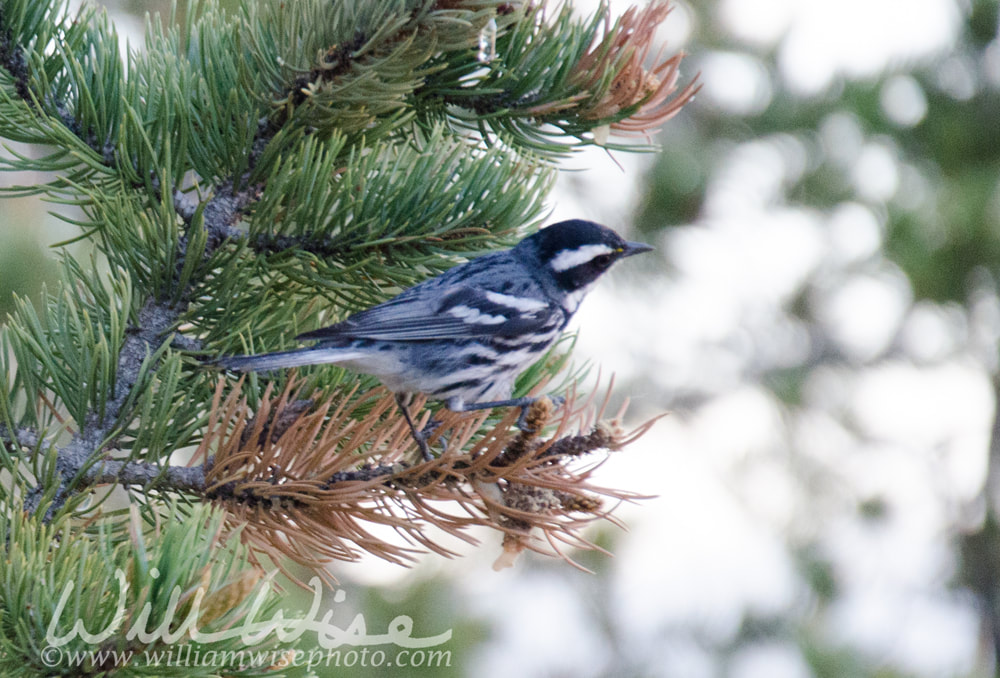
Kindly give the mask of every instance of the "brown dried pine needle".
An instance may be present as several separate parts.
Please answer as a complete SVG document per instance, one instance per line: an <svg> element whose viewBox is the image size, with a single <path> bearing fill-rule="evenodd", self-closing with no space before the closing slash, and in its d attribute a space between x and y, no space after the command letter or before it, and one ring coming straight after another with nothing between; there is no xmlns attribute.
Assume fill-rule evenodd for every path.
<svg viewBox="0 0 1000 678"><path fill-rule="evenodd" d="M647 70L644 65L652 48L657 29L672 9L668 2L655 1L644 8L632 7L613 25L607 20L604 38L585 54L573 69L578 81L588 91L604 93L600 96L581 103L581 117L590 120L600 120L614 116L622 110L637 106L636 110L626 118L610 124L610 131L621 135L638 134L651 134L693 98L700 86L693 80L675 95L683 53L679 53L666 60L656 57L656 65ZM609 71L615 71L609 87L602 84Z"/></svg>
<svg viewBox="0 0 1000 678"><path fill-rule="evenodd" d="M529 408L528 421L534 432L517 430L518 409L509 409L493 427L481 432L489 413L437 412L441 422L429 440L433 450L448 449L430 461L423 462L390 393L382 389L364 396L351 389L323 397L317 394L302 398L300 382L292 379L279 395L268 388L258 410L252 413L238 386L224 396L224 382L217 387L208 431L195 458L206 460L206 498L224 506L257 559L262 555L280 565L286 558L320 572L330 560L355 560L365 551L399 564L411 562L420 550L453 556L440 542L439 530L474 544L467 528L477 525L490 526L505 533L504 549L508 558L525 548L566 558L566 548L598 549L579 534L594 520L611 517L604 498L617 502L637 498L631 492L595 486L589 480L602 459L592 460L594 451L619 449L648 431L652 421L627 434L619 425L623 411L609 421L602 420L607 403L571 394L560 409L545 397ZM423 401L418 399L412 411L422 411ZM425 411L419 426L430 418Z"/></svg>

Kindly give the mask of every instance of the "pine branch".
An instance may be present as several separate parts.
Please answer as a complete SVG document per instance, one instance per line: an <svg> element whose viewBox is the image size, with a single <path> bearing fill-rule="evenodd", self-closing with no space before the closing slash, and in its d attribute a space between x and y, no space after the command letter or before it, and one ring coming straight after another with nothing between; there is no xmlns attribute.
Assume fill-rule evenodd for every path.
<svg viewBox="0 0 1000 678"><path fill-rule="evenodd" d="M399 438L407 436L398 418L383 420L381 416L393 403L392 397L383 397L359 426L373 427L374 439L387 441L388 454L372 450L358 457L356 446L340 436L342 427L357 428L350 423L351 407L341 403L332 419L325 418L330 404L298 399L294 380L255 416L249 416L245 401L237 399L235 390L224 402L217 397L215 415L219 420L236 418L236 427L224 435L220 456L191 467L102 458L82 469L76 486L89 487L106 484L170 494L186 494L226 506L237 515L268 515L262 524L249 530L249 542L268 553L289 528L270 512L277 506L303 529L332 510L341 528L325 532L334 544L307 557L297 549L287 556L310 565L317 554L354 560L355 555L342 539L354 540L361 548L394 561L409 558L407 548L358 536L364 531L343 526L358 520L400 526L390 512L383 512L389 501L412 502L413 513L404 532L417 542L437 552L446 553L423 535L424 524L434 525L463 538L465 529L472 524L486 524L506 531L505 549L539 548L526 535L536 526L570 535L586 522L575 520L561 527L550 516L577 511L602 516L600 500L587 495L592 492L627 498L627 493L585 486L585 476L568 475L563 463L600 450L618 449L645 432L652 421L627 436L609 424L598 423L589 434L542 440L536 433L521 431L508 436L516 415L507 416L487 437L495 442L464 454L449 454L426 464L401 461ZM478 510L482 518L459 518L428 510L427 500L468 502L466 485L486 501ZM461 449L479 426L484 415L451 415L445 418L438 435L458 436L449 445ZM0 427L0 438L9 446L47 451L49 446L33 430L21 428L12 435ZM529 423L533 430L543 430L556 410L550 400L540 400L530 409ZM559 425L561 432L589 406L589 401L582 405L570 403ZM329 453L301 454L303 448L339 446L334 459ZM79 443L75 440L59 452L61 464ZM502 494L493 489L501 478L507 489ZM215 443L212 436L201 446L203 451ZM364 508L374 498L377 509ZM302 436L321 437L311 442ZM314 463L326 458L325 466Z"/></svg>
<svg viewBox="0 0 1000 678"><path fill-rule="evenodd" d="M115 272L111 282L66 256L67 285L49 300L41 321L27 303L0 337L0 380L11 387L0 398L0 453L27 510L42 522L59 522L94 485L111 485L221 505L258 555L318 566L331 558L353 559L363 550L402 563L418 548L449 553L424 531L433 525L468 541L467 527L485 524L503 532L508 556L526 548L559 553L559 543L593 549L579 530L607 513L601 498L630 499L629 492L596 487L577 460L635 439L572 400L560 416L541 404L532 410L539 436L513 432L513 416L441 414L449 451L429 463L411 463L412 441L390 397L356 397L364 377L347 390L336 367L312 375L308 390L293 379L274 397L283 376L254 375L208 405L215 377L179 353L279 347L301 326L338 317L530 231L540 220L554 175L550 160L575 144L602 143L601 132L645 132L677 111L693 92L691 86L675 94L679 56L645 67L655 26L667 15L664 2L611 23L602 15L582 24L567 8L551 20L539 4L493 1L245 3L234 21L209 0L178 30L150 26L146 52L120 61L116 37L105 16L88 9L69 19L63 0L6 0L0 14L0 135L54 149L43 157L0 158L2 168L45 170L56 178L25 189L82 208L81 239L93 238ZM521 382L525 391L557 370L555 361L537 365ZM171 453L198 445L200 466L171 466ZM496 22L496 53L478 54L480 32ZM404 537L402 545L369 534L368 524L390 526Z"/></svg>
<svg viewBox="0 0 1000 678"><path fill-rule="evenodd" d="M20 457L20 449L25 448L33 450L37 450L44 453L49 447L50 444L40 438L37 431L29 427L18 427L15 431L11 432L5 425L0 424L0 441L9 451Z"/></svg>
<svg viewBox="0 0 1000 678"><path fill-rule="evenodd" d="M184 468L113 460L91 461L107 444L125 412L126 405L144 367L155 371L156 363L145 365L148 358L158 351L190 304L189 296L182 294L180 302L174 303L159 300L150 294L139 312L137 325L128 331L118 353L113 392L104 409L103 416L95 412L90 412L70 442L58 449L56 467L61 481L45 516L46 521L64 504L70 491L84 489L96 484L115 483L125 486L140 485L153 489L163 488L174 491L196 491L204 488L204 473ZM202 207L202 220L208 237L203 256L207 257L226 240L232 236L232 226L249 200L247 192L234 192L230 182L218 188L214 196ZM189 238L186 234L178 240L177 271L184 269ZM45 489L38 485L25 500L25 509L35 511ZM188 350L200 348L200 343L177 335L170 337L171 342L178 342ZM17 440L23 446L34 447L25 431L18 431Z"/></svg>
<svg viewBox="0 0 1000 678"><path fill-rule="evenodd" d="M108 132L106 111L85 104L106 104L107 100L96 102L80 96L74 100L75 110L68 102L74 94L79 95L81 86L91 76L108 75L117 80L122 68L118 50L118 39L109 26L107 16L91 8L82 8L73 20L66 15L54 18L58 10L67 11L60 2L42 0L27 18L23 8L0 9L0 64L12 77L14 94L26 108L27 114L22 120L18 134L26 136L25 141L44 141L44 137L58 136L63 144L71 136L90 152L74 155L61 151L56 151L73 164L114 170L117 162L113 140ZM51 40L54 51L44 56L27 52L27 42L45 45ZM11 25L11 14L24 23L15 27ZM60 68L50 71L48 67L58 61ZM55 181L49 186L54 189L61 182ZM39 82L48 85L44 90L39 88Z"/></svg>
<svg viewBox="0 0 1000 678"><path fill-rule="evenodd" d="M237 388L225 395L220 381L213 404L212 422L195 459L215 453L206 464L204 497L227 509L234 524L247 524L241 534L254 551L280 564L285 557L321 572L329 559L356 560L360 549L400 564L412 559L415 546L449 556L450 552L424 532L431 526L468 541L467 528L482 524L505 532L505 548L510 554L525 548L564 556L556 545L561 542L582 548L593 548L578 532L591 521L607 516L600 495L620 500L637 498L628 492L597 487L588 482L593 466L574 469L569 464L595 451L619 449L647 431L652 421L627 434L615 423L598 423L605 405L593 406L593 398L581 401L572 396L558 416L551 400L541 399L530 409L529 418L539 431L548 429L553 416L557 423L550 437L513 429L518 412L509 412L482 436L478 433L488 414L440 412L441 422L433 435L447 442L447 451L429 462L414 463L417 454L403 420L395 413L393 396L385 392L374 404L369 397L357 400L353 391L324 399L318 392L310 409L301 406L301 383L291 380L280 394L267 396L253 415ZM390 526L404 538L404 545L371 535L366 524ZM577 427L592 429L589 434L566 437L566 430ZM535 528L547 537L547 547L530 535Z"/></svg>
<svg viewBox="0 0 1000 678"><path fill-rule="evenodd" d="M227 179L214 187L211 191L212 197L199 205L191 201L179 190L174 190L174 208L190 229L199 209L206 238L206 243L202 259L206 259L227 241L237 241L245 238L246 233L234 226L248 206L256 199L258 190L251 188L236 190L234 179ZM181 237L177 247L182 259L186 256L191 233Z"/></svg>
<svg viewBox="0 0 1000 678"><path fill-rule="evenodd" d="M280 668L246 662L248 645L238 632L242 623L254 624L280 613L286 624L295 622L284 598L270 584L264 572L248 563L245 548L225 533L220 511L165 502L158 522L145 525L136 506L123 515L103 516L101 528L64 520L44 524L12 505L0 515L0 560L4 565L5 585L0 588L4 650L0 655L0 674L7 676L102 676L150 673L142 661L131 661L131 655L166 656L168 652L191 657L213 657L212 661L179 668L160 665L155 675L216 676L281 676ZM256 634L253 652L279 657L302 642L296 636L273 633ZM37 650L55 633L63 652L91 660L54 662ZM112 633L95 637L79 631L83 622L87 629L109 629ZM201 637L183 632L192 620Z"/></svg>
<svg viewBox="0 0 1000 678"><path fill-rule="evenodd" d="M88 486L111 484L127 487L139 487L146 491L152 490L173 493L202 494L205 490L205 474L203 466L194 467L169 465L165 466L141 462L130 462L115 460L102 460L90 466L84 475L82 482Z"/></svg>
<svg viewBox="0 0 1000 678"><path fill-rule="evenodd" d="M58 448L56 467L60 480L52 502L48 507L44 518L48 520L63 506L70 491L82 485L88 487L93 466L80 478L81 471L87 468L94 456L102 450L116 429L118 421L125 413L125 407L148 357L155 353L175 324L179 316L179 309L149 299L139 313L138 326L128 332L119 351L113 393L105 406L103 416L92 410L82 423L80 429L67 444ZM34 512L46 489L39 484L24 501L26 510ZM24 437L24 432L18 431L19 443ZM94 471L99 476L103 471Z"/></svg>
<svg viewBox="0 0 1000 678"><path fill-rule="evenodd" d="M30 90L27 66L22 48L15 42L10 30L6 24L3 10L0 8L0 66L7 70L13 80L14 89L20 99L28 103L33 103Z"/></svg>
<svg viewBox="0 0 1000 678"><path fill-rule="evenodd" d="M602 3L592 21L580 26L570 5L564 5L558 15L550 21L544 4L526 9L525 18L514 24L506 34L498 38L497 58L485 74L476 75L479 86L473 87L454 79L457 73L471 79L473 71L454 65L438 83L433 75L423 96L431 104L438 103L459 108L454 118L483 133L488 128L506 143L548 155L563 155L581 145L594 144L617 149L630 147L608 144L608 134L651 136L661 124L678 112L699 90L695 79L678 92L680 53L647 68L646 61L654 46L655 30L671 11L668 1L656 0L642 9L631 8L612 24L608 4ZM435 105L429 106L426 112L441 115Z"/></svg>
<svg viewBox="0 0 1000 678"><path fill-rule="evenodd" d="M79 485L86 487L108 484L119 485L126 487L141 487L147 490L200 494L206 492L204 466L190 466L160 465L151 463L108 459L102 459L83 468L84 464L80 464L75 468L74 475L83 469ZM30 450L44 455L52 445L41 438L36 431L28 427L20 427L12 433L0 424L0 441L14 456L22 456L22 450ZM72 443L58 450L60 461L67 467L72 465L71 455L80 454ZM26 510L33 512L37 506L25 505ZM90 455L86 453L84 457L84 463ZM40 495L36 495L33 501L37 501ZM83 447L77 442L76 448Z"/></svg>

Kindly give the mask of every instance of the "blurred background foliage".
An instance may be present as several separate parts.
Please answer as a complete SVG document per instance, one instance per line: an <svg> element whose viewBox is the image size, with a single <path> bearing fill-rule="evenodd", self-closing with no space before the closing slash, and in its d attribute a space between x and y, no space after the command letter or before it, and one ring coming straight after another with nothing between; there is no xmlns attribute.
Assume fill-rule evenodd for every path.
<svg viewBox="0 0 1000 678"><path fill-rule="evenodd" d="M667 23L679 31L689 57L685 73L701 72L704 91L657 139L664 149L622 180L641 180L636 202L616 208L637 236L659 244L663 257L583 311L581 349L601 364L616 347L638 366L620 369L619 390L640 395L637 412L674 412L660 440L618 460L613 472L654 477L647 487L666 498L629 511L630 534L611 527L593 537L619 557L585 556L593 575L525 557L512 574L494 575L478 553L455 563L426 562L415 573L346 565L336 573L348 594L344 607L363 612L371 628L406 613L426 636L453 627L452 665L418 675L646 676L765 678L996 676L1000 641L1000 452L994 415L997 391L998 279L1000 275L1000 46L996 0L938 0L954 23L942 46L919 45L864 69L836 69L812 83L790 75L791 22L759 35L738 23L756 2L682 2ZM39 286L56 271L43 244L55 241L44 205L28 198L4 203L3 221L33 226L0 231L0 305L7 311L11 291L37 299ZM847 52L858 35L842 27L894 17L878 30L902 32L927 3L882 0L870 15L862 2L837 3L845 21L828 29ZM583 179L563 194L567 205L601 202L610 188ZM111 9L140 27L144 12L169 13L169 3L124 1ZM639 336L586 341L602 322ZM369 675L417 675L417 671L382 669ZM759 12L797 3L759 2ZM712 477L703 485L687 484L700 471ZM628 604L642 598L661 615ZM654 458L665 478L641 465ZM698 288L717 295L691 298Z"/></svg>

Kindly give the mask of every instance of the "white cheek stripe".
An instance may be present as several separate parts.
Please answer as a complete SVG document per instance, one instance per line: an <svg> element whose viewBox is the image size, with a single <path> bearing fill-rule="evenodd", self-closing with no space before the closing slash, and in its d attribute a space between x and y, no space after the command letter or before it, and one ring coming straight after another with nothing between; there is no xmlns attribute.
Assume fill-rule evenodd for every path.
<svg viewBox="0 0 1000 678"><path fill-rule="evenodd" d="M484 324L488 325L499 324L506 322L507 318L501 315L491 315L485 314L478 310L464 305L460 305L452 308L448 311L449 314L470 324Z"/></svg>
<svg viewBox="0 0 1000 678"><path fill-rule="evenodd" d="M562 302L562 306L570 313L575 313L584 298L590 290L593 285L588 285L567 295Z"/></svg>
<svg viewBox="0 0 1000 678"><path fill-rule="evenodd" d="M548 307L545 302L535 299L520 297L489 291L484 294L488 300L494 303L518 310L527 312L540 310Z"/></svg>
<svg viewBox="0 0 1000 678"><path fill-rule="evenodd" d="M555 272L560 273L586 263L598 256L612 253L614 251L610 246L602 244L590 244L581 246L575 249L560 251L550 262L550 266Z"/></svg>

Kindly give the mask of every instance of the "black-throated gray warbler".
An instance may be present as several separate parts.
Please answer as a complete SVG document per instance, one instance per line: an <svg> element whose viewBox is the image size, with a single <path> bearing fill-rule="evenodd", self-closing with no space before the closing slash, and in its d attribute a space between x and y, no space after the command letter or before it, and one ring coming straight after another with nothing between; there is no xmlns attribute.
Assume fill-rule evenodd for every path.
<svg viewBox="0 0 1000 678"><path fill-rule="evenodd" d="M260 371L334 362L354 371L374 375L392 392L425 458L431 457L423 434L416 429L407 407L411 395L418 392L445 403L453 412L517 405L523 413L534 398L510 398L514 382L519 373L539 358L556 340L595 281L619 259L652 249L648 244L624 241L615 231L586 220L568 220L540 230L509 250L478 257L406 290L386 302L357 313L336 324L297 336L297 340L317 340L312 347L267 354L225 357L215 361L220 367L242 371Z"/></svg>

